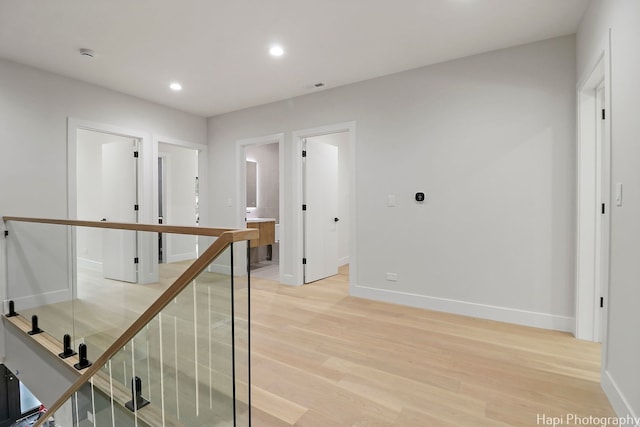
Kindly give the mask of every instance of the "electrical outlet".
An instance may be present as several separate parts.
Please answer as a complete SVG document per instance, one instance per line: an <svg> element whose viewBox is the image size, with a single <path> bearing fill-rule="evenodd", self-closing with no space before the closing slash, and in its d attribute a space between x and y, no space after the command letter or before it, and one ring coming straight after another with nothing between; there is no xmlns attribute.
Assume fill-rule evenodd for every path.
<svg viewBox="0 0 640 427"><path fill-rule="evenodd" d="M87 420L92 423L94 422L94 420L93 415L91 411L87 411Z"/></svg>
<svg viewBox="0 0 640 427"><path fill-rule="evenodd" d="M386 280L389 281L398 281L398 275L397 273L387 272L386 275Z"/></svg>

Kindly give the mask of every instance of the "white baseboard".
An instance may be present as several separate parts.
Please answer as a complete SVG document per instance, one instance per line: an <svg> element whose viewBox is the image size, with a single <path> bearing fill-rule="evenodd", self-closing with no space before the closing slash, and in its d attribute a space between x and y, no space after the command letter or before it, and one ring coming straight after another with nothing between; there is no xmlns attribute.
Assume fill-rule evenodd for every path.
<svg viewBox="0 0 640 427"><path fill-rule="evenodd" d="M65 289L63 290L54 291L36 295L16 298L10 299L14 301L16 312L20 313L20 310L35 308L40 306L58 303L71 300L71 289ZM8 312L8 305L5 309L5 312Z"/></svg>
<svg viewBox="0 0 640 427"><path fill-rule="evenodd" d="M103 263L101 262L96 261L79 257L78 256L77 261L78 268L83 269L94 271L103 271Z"/></svg>
<svg viewBox="0 0 640 427"><path fill-rule="evenodd" d="M338 265L341 266L345 265L350 263L350 256L344 256L346 257L339 258L338 261Z"/></svg>
<svg viewBox="0 0 640 427"><path fill-rule="evenodd" d="M215 264L211 264L208 269L209 272L222 274L227 275L231 275L231 268L229 265Z"/></svg>
<svg viewBox="0 0 640 427"><path fill-rule="evenodd" d="M438 311L522 325L566 332L573 332L575 327L575 318L528 311L461 301L387 290L355 285L350 287L350 292L352 296L399 304Z"/></svg>
<svg viewBox="0 0 640 427"><path fill-rule="evenodd" d="M166 261L166 263L172 263L191 260L195 260L197 258L197 254L194 250L193 252L174 254L171 255L167 254Z"/></svg>
<svg viewBox="0 0 640 427"><path fill-rule="evenodd" d="M301 285L295 282L295 278L293 274L289 274L285 273L281 275L281 282L282 284L295 286L299 285Z"/></svg>
<svg viewBox="0 0 640 427"><path fill-rule="evenodd" d="M628 425L632 425L636 427L640 426L638 415L634 412L626 398L624 396L614 380L608 371L604 370L602 374L601 385L617 416L621 418L626 418L630 417L634 420L635 424L625 424Z"/></svg>

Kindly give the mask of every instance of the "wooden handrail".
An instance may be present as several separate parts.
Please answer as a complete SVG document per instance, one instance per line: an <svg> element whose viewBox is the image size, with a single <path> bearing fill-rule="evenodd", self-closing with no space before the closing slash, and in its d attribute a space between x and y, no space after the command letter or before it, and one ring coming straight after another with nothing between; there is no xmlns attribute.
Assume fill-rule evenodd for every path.
<svg viewBox="0 0 640 427"><path fill-rule="evenodd" d="M178 278L170 287L165 290L155 302L151 304L121 336L116 339L102 355L98 357L92 365L84 370L82 374L48 410L48 413L53 415L77 391L95 374L119 351L130 341L198 276L202 271L226 249L231 243L244 240L252 240L258 238L258 229L245 229L243 230L231 230L223 232L204 253L193 262ZM43 417L33 427L41 427L49 417Z"/></svg>
<svg viewBox="0 0 640 427"><path fill-rule="evenodd" d="M3 222L11 221L61 225L126 230L152 232L196 235L218 237L227 232L234 232L238 230L227 228L215 228L187 226L162 225L156 224L127 223L100 221L71 220L61 219L52 219L23 217L3 216ZM242 237L238 240L244 240Z"/></svg>

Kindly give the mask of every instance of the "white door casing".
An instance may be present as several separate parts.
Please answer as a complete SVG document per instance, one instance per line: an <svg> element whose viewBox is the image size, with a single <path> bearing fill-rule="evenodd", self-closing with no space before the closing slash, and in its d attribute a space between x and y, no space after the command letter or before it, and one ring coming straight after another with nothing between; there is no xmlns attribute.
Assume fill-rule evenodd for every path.
<svg viewBox="0 0 640 427"><path fill-rule="evenodd" d="M602 50L585 72L578 85L577 98L577 188L576 283L576 337L585 340L605 342L607 325L610 241L610 221L612 210L617 208L619 204L611 205L611 135L610 128L612 112L609 93L611 88L610 71L610 34L601 40ZM607 354L607 346L603 344L602 367L606 366Z"/></svg>

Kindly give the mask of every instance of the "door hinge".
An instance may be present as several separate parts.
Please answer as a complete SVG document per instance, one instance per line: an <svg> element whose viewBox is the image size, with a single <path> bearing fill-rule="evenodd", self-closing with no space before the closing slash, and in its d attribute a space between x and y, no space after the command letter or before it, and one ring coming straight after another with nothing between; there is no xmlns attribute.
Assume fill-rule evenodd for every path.
<svg viewBox="0 0 640 427"><path fill-rule="evenodd" d="M307 205L305 204L302 205L302 210L305 211L307 210Z"/></svg>
<svg viewBox="0 0 640 427"><path fill-rule="evenodd" d="M302 264L305 265L307 264L307 259L305 258L302 259Z"/></svg>
<svg viewBox="0 0 640 427"><path fill-rule="evenodd" d="M134 206L134 211L139 211L139 206L140 205L136 204Z"/></svg>
<svg viewBox="0 0 640 427"><path fill-rule="evenodd" d="M134 259L134 264L138 264L139 263L139 259L140 258L136 257Z"/></svg>
<svg viewBox="0 0 640 427"><path fill-rule="evenodd" d="M602 297L600 297L600 308L603 308L604 304L604 298Z"/></svg>
<svg viewBox="0 0 640 427"><path fill-rule="evenodd" d="M605 109L602 109L602 120L605 120L606 118L606 116Z"/></svg>
<svg viewBox="0 0 640 427"><path fill-rule="evenodd" d="M302 151L302 156L303 158L307 157L307 151L305 150Z"/></svg>
<svg viewBox="0 0 640 427"><path fill-rule="evenodd" d="M139 157L139 153L138 151L134 151L133 154L134 158L138 158Z"/></svg>
<svg viewBox="0 0 640 427"><path fill-rule="evenodd" d="M602 203L601 206L601 213L604 214L605 214L605 203Z"/></svg>

